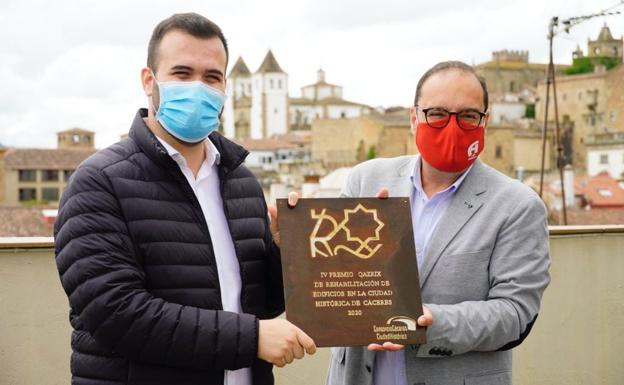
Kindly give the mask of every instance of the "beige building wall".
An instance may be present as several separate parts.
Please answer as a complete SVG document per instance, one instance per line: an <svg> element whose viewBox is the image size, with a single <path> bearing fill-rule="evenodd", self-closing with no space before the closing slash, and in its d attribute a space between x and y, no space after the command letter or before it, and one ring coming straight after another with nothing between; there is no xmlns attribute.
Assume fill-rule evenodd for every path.
<svg viewBox="0 0 624 385"><path fill-rule="evenodd" d="M513 151L513 162L514 168L523 167L526 172L539 172L541 169L542 145L542 138L537 136L516 136L514 140ZM550 139L547 138L545 152L545 170L549 171L553 162L552 155L552 148L550 143Z"/></svg>
<svg viewBox="0 0 624 385"><path fill-rule="evenodd" d="M388 158L417 153L415 144L415 140L410 128L403 126L387 126L382 130L377 147L377 157Z"/></svg>
<svg viewBox="0 0 624 385"><path fill-rule="evenodd" d="M607 126L617 131L624 132L624 66L622 64L608 72L607 83L610 86L607 101Z"/></svg>
<svg viewBox="0 0 624 385"><path fill-rule="evenodd" d="M67 184L64 179L64 170L57 170L59 174L58 180L54 181L42 181L42 170L37 170L37 176L36 181L19 181L19 175L18 170L7 169L9 170L4 170L5 174L4 183L4 189L5 199L2 204L8 206L17 206L23 203L19 199L19 189L24 188L32 188L36 189L37 201L43 201L42 190L45 188L56 188L59 192L58 198L60 199L63 192ZM48 201L48 204L53 205L57 205L59 201Z"/></svg>
<svg viewBox="0 0 624 385"><path fill-rule="evenodd" d="M512 177L514 173L513 156L514 146L514 128L509 126L497 126L491 125L486 129L485 146L479 158L485 163L501 172Z"/></svg>
<svg viewBox="0 0 624 385"><path fill-rule="evenodd" d="M4 185L5 195L5 199L2 205L11 206L16 206L20 204L19 199L18 174L17 170L4 170L5 174ZM21 182L24 183L24 187L37 187L37 182Z"/></svg>
<svg viewBox="0 0 624 385"><path fill-rule="evenodd" d="M340 119L317 119L312 122L312 159L321 161L327 167L337 167L354 165L362 155L366 156L367 150L373 146L378 147L378 139L384 126L369 117L365 117Z"/></svg>
<svg viewBox="0 0 624 385"><path fill-rule="evenodd" d="M624 226L609 234L602 228L583 234L551 235L552 281L544 296L540 315L530 335L522 345L514 350L514 385L550 384L555 385L621 385L624 378L624 356L621 352L624 341L624 287L621 282L624 275L624 258L616 251L624 249ZM0 377L0 385L69 385L70 330L67 299L60 285L51 247L40 251L23 244L0 246ZM319 349L318 353L283 369L275 369L277 385L303 384L308 385L323 385L330 359L329 349Z"/></svg>
<svg viewBox="0 0 624 385"><path fill-rule="evenodd" d="M583 171L586 167L586 148L584 143L588 135L598 132L608 125L607 104L609 93L606 72L556 77L557 97L560 124L564 121L564 117L568 117L574 124L573 160L575 169ZM538 87L538 94L539 100L536 106L536 119L543 122L546 102L546 84L542 82ZM554 110L553 93L551 87L549 109L549 121L554 121L555 114ZM596 113L593 115L592 108ZM592 123L592 114L594 118Z"/></svg>
<svg viewBox="0 0 624 385"><path fill-rule="evenodd" d="M5 204L6 196L6 167L4 159L4 156L7 150L6 148L0 148L0 205L4 205Z"/></svg>

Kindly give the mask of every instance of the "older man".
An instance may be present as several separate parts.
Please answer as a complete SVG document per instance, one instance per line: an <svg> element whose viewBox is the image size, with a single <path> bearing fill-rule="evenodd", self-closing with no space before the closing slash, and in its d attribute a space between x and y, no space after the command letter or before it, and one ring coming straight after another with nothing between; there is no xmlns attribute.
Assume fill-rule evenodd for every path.
<svg viewBox="0 0 624 385"><path fill-rule="evenodd" d="M328 378L329 385L511 384L512 357L510 349L521 343L528 334L537 316L543 292L550 281L547 221L546 210L539 198L530 188L501 174L479 161L478 157L484 146L484 133L488 118L488 97L486 85L470 66L460 62L442 62L427 70L418 83L410 118L420 155L368 161L354 168L342 195L351 197L378 196L411 196L412 217L425 313L429 320L426 345L405 347L388 343L361 348L334 348Z"/></svg>

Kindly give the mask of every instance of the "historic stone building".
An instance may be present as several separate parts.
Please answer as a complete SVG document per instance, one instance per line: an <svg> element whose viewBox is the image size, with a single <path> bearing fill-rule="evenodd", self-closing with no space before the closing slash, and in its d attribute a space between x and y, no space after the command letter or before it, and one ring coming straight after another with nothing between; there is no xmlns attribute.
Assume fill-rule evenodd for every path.
<svg viewBox="0 0 624 385"><path fill-rule="evenodd" d="M373 157L390 157L415 153L415 147L414 138L410 128L409 115L409 110L404 108L388 109L384 114L375 112L358 117L339 119L317 119L312 122L312 158L322 163L325 168L332 169L347 166L352 166Z"/></svg>
<svg viewBox="0 0 624 385"><path fill-rule="evenodd" d="M417 153L414 136L409 123L409 108L392 108L380 113L376 112L357 118L337 119L318 119L312 123L312 158L328 169L354 165L373 157L392 157ZM538 131L530 128L523 128L513 124L500 125L490 124L486 130L485 147L480 156L481 160L509 176L517 176L519 172L526 175L539 172L541 165L541 136ZM549 170L552 163L550 145L547 145L545 168Z"/></svg>
<svg viewBox="0 0 624 385"><path fill-rule="evenodd" d="M538 87L538 82L546 78L548 64L534 63L529 62L529 55L528 51L503 50L493 52L491 61L475 65L475 71L485 78L492 101L508 93L518 93L525 90L534 90ZM565 65L557 65L556 68L557 73L561 73L569 66Z"/></svg>
<svg viewBox="0 0 624 385"><path fill-rule="evenodd" d="M573 53L574 65L568 69L569 75L560 75L556 79L558 112L560 122L564 128L561 134L562 140L570 142L570 149L566 148L567 156L577 171L585 170L587 166L586 158L587 152L586 143L589 137L610 132L624 132L624 65L622 65L622 39L614 39L607 25L604 24L596 40L589 40L587 48L589 54L585 55L579 48ZM538 89L539 100L536 106L536 119L543 121L546 103L545 97L546 91L546 82L540 82ZM549 122L554 121L554 107L551 89L551 99L549 109Z"/></svg>
<svg viewBox="0 0 624 385"><path fill-rule="evenodd" d="M282 69L272 52L268 51L258 70L252 74L244 60L239 57L228 76L227 92L228 96L224 112L224 133L227 137L241 139L261 139L284 134L292 130L309 130L314 119L335 119L354 118L370 113L373 109L368 106L343 99L341 86L329 83L325 79L325 72L320 68L317 73L317 82L301 87L301 97L291 97L288 93L288 74Z"/></svg>
<svg viewBox="0 0 624 385"><path fill-rule="evenodd" d="M95 152L93 132L80 129L72 129L57 133L57 149L0 148L0 206L18 206L24 204L47 204L56 205L71 175L80 163Z"/></svg>

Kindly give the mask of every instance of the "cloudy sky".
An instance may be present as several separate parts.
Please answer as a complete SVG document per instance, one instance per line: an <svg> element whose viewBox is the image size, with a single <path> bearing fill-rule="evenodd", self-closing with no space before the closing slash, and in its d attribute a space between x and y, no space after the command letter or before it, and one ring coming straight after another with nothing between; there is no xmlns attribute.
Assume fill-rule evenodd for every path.
<svg viewBox="0 0 624 385"><path fill-rule="evenodd" d="M594 13L617 4L620 0L525 0L521 1L477 0L468 1L434 0L205 0L201 1L123 0L0 0L0 143L6 146L33 147L55 147L55 132L73 127L82 127L96 132L96 146L101 148L113 143L128 129L137 108L147 105L140 83L139 73L145 62L147 43L154 25L173 13L192 11L203 14L221 26L230 44L231 64L241 54L252 71L256 70L268 49L272 49L283 69L288 72L291 96L299 96L299 87L315 81L317 69L322 66L329 82L344 85L344 98L374 106L409 105L419 76L437 61L456 59L474 64L489 60L493 50L508 49L529 50L532 62L547 62L548 54L546 37L548 21L555 14L563 18ZM606 20L616 38L624 34L624 16L620 15L588 21L555 40L555 60L560 63L571 63L571 52L578 42L585 50L587 38L594 39Z"/></svg>

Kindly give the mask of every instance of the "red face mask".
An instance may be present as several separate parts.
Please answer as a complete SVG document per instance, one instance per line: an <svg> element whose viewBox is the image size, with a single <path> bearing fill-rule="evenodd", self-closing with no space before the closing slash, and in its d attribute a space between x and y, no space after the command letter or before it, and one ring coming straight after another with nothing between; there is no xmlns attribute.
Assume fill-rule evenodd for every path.
<svg viewBox="0 0 624 385"><path fill-rule="evenodd" d="M416 144L423 159L436 169L446 172L458 172L466 169L475 162L484 147L484 127L480 126L472 130L464 130L457 125L457 116L452 116L445 128L432 128L426 122L418 123L416 137Z"/></svg>

